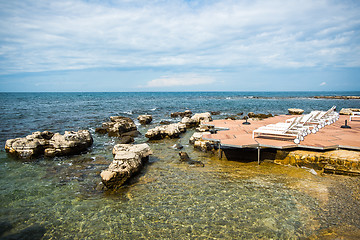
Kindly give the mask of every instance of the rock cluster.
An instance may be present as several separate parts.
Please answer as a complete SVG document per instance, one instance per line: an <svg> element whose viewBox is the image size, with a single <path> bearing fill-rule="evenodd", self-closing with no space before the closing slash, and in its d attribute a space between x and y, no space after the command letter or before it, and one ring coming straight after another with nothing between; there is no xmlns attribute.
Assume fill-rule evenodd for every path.
<svg viewBox="0 0 360 240"><path fill-rule="evenodd" d="M153 115L139 115L141 116L137 116L139 117L137 118L140 124L145 125L151 123L153 119L152 116Z"/></svg>
<svg viewBox="0 0 360 240"><path fill-rule="evenodd" d="M6 152L20 158L28 159L43 155L47 157L63 156L68 155L78 154L85 150L92 145L93 141L91 134L88 130L79 130L78 132L70 131L65 131L64 136L58 133L54 133L47 131L42 132L38 131L31 134L23 138L10 139L6 141L5 148Z"/></svg>
<svg viewBox="0 0 360 240"><path fill-rule="evenodd" d="M102 171L100 175L101 175L102 182L107 188L111 189L115 189L119 187L123 184L132 176L140 171L144 164L148 159L148 157L153 153L148 144L144 143L145 144L128 145L130 144L119 144L114 146L113 151L114 158L113 161L106 170Z"/></svg>
<svg viewBox="0 0 360 240"><path fill-rule="evenodd" d="M108 134L108 136L113 137L122 137L129 136L131 137L126 137L127 141L125 142L132 142L134 141L132 137L136 137L139 133L136 126L134 122L131 118L119 116L111 116L110 118L111 122L106 122L102 124L102 127L96 128L96 132L103 134Z"/></svg>
<svg viewBox="0 0 360 240"><path fill-rule="evenodd" d="M172 138L178 138L181 133L186 132L186 125L182 123L173 123L173 124L158 126L152 129L150 129L146 132L145 136L150 139L152 140L157 139L162 139L167 137Z"/></svg>

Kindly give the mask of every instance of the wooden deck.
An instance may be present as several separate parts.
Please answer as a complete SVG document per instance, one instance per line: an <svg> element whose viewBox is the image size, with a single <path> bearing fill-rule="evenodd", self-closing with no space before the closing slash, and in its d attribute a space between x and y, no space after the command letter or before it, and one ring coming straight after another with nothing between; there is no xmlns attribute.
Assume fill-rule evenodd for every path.
<svg viewBox="0 0 360 240"><path fill-rule="evenodd" d="M338 121L321 129L315 134L310 134L305 137L305 139L298 144L294 144L293 139L282 139L275 137L270 138L260 137L253 139L252 132L259 127L280 122L284 122L288 119L294 117L290 115L281 115L258 121L249 121L251 125L243 125L244 120L215 120L204 124L213 126L217 129L219 129L216 134L204 134L203 138L207 140L219 141L222 147L247 148L274 148L278 149L295 148L304 148L320 150L343 149L360 150L360 119L355 119L349 122L349 116L341 115ZM345 120L347 120L352 129L341 128L341 126L345 124Z"/></svg>

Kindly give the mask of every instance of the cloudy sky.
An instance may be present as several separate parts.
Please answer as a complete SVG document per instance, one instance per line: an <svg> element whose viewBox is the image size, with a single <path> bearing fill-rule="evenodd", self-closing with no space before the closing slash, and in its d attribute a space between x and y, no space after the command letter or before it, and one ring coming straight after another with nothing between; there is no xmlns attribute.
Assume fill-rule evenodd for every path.
<svg viewBox="0 0 360 240"><path fill-rule="evenodd" d="M0 91L213 91L218 90L223 91L344 90L360 90L360 1L354 0L271 0L220 0L186 0L68 0L56 1L34 0L0 1Z"/></svg>

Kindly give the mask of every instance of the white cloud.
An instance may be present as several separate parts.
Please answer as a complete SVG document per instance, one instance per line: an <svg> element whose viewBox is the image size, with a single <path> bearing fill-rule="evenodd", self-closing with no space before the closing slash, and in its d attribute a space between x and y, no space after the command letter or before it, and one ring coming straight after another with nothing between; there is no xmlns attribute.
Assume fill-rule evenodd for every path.
<svg viewBox="0 0 360 240"><path fill-rule="evenodd" d="M254 66L277 68L321 67L325 66L360 67L360 61L355 57L360 55L359 18L360 6L355 3L325 0L321 1L304 0L299 2L275 0L239 1L228 0L220 1L187 1L183 0L167 1L94 1L69 0L49 2L44 0L0 1L0 73L10 73L91 68L180 67L187 69L191 67L206 68L218 68L227 67L234 68Z"/></svg>
<svg viewBox="0 0 360 240"><path fill-rule="evenodd" d="M162 78L154 79L152 80L147 83L146 87L166 87L185 86L190 86L199 85L210 84L215 82L215 79L211 77L207 76L202 76L195 74L183 74L185 75L166 76L160 77Z"/></svg>
<svg viewBox="0 0 360 240"><path fill-rule="evenodd" d="M321 85L319 86L324 86L328 83L325 82L323 82L319 84Z"/></svg>

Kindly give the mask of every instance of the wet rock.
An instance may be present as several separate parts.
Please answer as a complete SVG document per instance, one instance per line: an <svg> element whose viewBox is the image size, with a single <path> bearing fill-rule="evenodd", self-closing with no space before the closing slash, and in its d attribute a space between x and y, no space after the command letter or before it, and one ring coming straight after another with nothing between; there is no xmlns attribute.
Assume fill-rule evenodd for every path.
<svg viewBox="0 0 360 240"><path fill-rule="evenodd" d="M174 112L169 115L173 118L180 117L191 117L192 113L192 111L188 110L187 110L183 112Z"/></svg>
<svg viewBox="0 0 360 240"><path fill-rule="evenodd" d="M137 137L141 135L141 133L139 131L136 130L127 132L121 134L121 137L128 136L133 137Z"/></svg>
<svg viewBox="0 0 360 240"><path fill-rule="evenodd" d="M196 132L190 137L189 142L190 144L194 144L194 142L202 139L203 134L200 132Z"/></svg>
<svg viewBox="0 0 360 240"><path fill-rule="evenodd" d="M273 117L273 115L271 114L265 114L259 113L261 114L256 114L252 112L249 112L248 115L249 118L254 118L263 119L271 117Z"/></svg>
<svg viewBox="0 0 360 240"><path fill-rule="evenodd" d="M243 115L243 112L241 112L239 113L235 114L239 116Z"/></svg>
<svg viewBox="0 0 360 240"><path fill-rule="evenodd" d="M204 164L200 161L196 161L191 159L186 152L181 152L183 151L179 152L180 160L181 162L185 162L189 164L189 165L196 166L204 167Z"/></svg>
<svg viewBox="0 0 360 240"><path fill-rule="evenodd" d="M237 118L237 116L228 116L224 119L227 120L236 120Z"/></svg>
<svg viewBox="0 0 360 240"><path fill-rule="evenodd" d="M168 125L172 123L170 121L162 120L161 122L160 120L160 125Z"/></svg>
<svg viewBox="0 0 360 240"><path fill-rule="evenodd" d="M172 138L178 138L181 133L186 132L186 125L182 123L176 123L172 124L160 126L158 126L152 129L149 129L145 135L148 138L152 140L153 139L162 139L167 137Z"/></svg>
<svg viewBox="0 0 360 240"><path fill-rule="evenodd" d="M142 169L144 163L148 160L148 156L152 154L152 150L150 149L149 145L144 143L144 144L129 145L127 144L118 144L114 146L113 151L114 159L107 169L101 172L101 176L102 182L106 187L110 189L114 189L119 187L123 184Z"/></svg>
<svg viewBox="0 0 360 240"><path fill-rule="evenodd" d="M145 125L151 123L153 119L152 116L153 115L139 115L141 116L137 116L139 117L137 118L140 124Z"/></svg>
<svg viewBox="0 0 360 240"><path fill-rule="evenodd" d="M111 122L106 122L102 124L102 127L96 128L96 132L104 134L104 133L108 133L109 136L119 137L126 132L134 131L138 130L134 122L131 118L119 116L111 116L110 118Z"/></svg>
<svg viewBox="0 0 360 240"><path fill-rule="evenodd" d="M78 132L70 131L65 131L64 135L57 133L53 133L48 131L40 132L36 132L23 138L10 139L6 141L5 148L6 152L20 158L28 159L36 157L40 155L45 155L46 157L50 157L70 155L78 154L85 150L92 145L93 141L91 134L88 130L79 130Z"/></svg>
<svg viewBox="0 0 360 240"><path fill-rule="evenodd" d="M302 109L293 108L289 108L288 110L289 114L294 115L299 115L303 114L304 110Z"/></svg>

